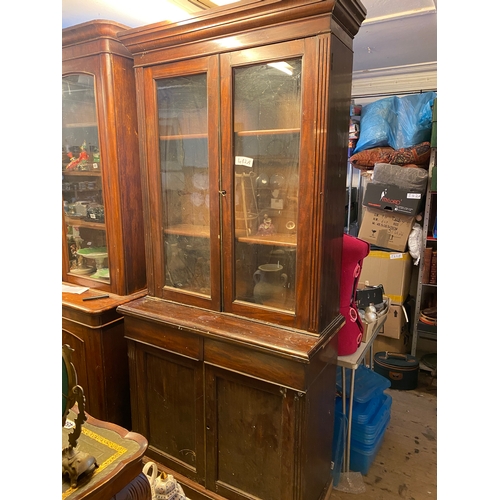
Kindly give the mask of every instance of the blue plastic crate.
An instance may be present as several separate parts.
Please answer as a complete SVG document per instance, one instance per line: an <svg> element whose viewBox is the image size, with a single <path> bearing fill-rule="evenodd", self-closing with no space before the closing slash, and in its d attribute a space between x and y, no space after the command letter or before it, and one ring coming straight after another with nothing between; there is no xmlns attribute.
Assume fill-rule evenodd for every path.
<svg viewBox="0 0 500 500"><path fill-rule="evenodd" d="M353 412L351 432L351 449L350 470L366 474L381 445L386 430L390 420L390 415L392 404L392 397L384 393L373 398L369 402L361 404L353 401ZM336 405L334 431L334 435L332 447L332 459L339 458L339 439L345 439L346 429L340 427L345 417L342 412L342 403L341 398L337 398Z"/></svg>
<svg viewBox="0 0 500 500"><path fill-rule="evenodd" d="M366 403L374 397L381 394L390 387L391 383L388 379L363 365L361 365L356 369L354 391L354 402ZM346 369L346 389L345 387L346 397L350 397L350 393L351 369ZM336 386L338 391L342 391L342 369L339 365L337 368L337 379Z"/></svg>
<svg viewBox="0 0 500 500"><path fill-rule="evenodd" d="M384 432L390 419L391 408L392 404L392 396L385 394L380 399L380 404L376 412L370 420L369 422L360 425L353 422L351 430L351 448L368 451L373 447L379 438Z"/></svg>
<svg viewBox="0 0 500 500"><path fill-rule="evenodd" d="M368 422L376 412L383 402L384 393L376 395L366 402L362 403L353 400L353 406L352 419L353 425L362 425ZM337 395L335 410L336 413L342 413L342 397ZM349 398L346 398L346 414L348 413L349 405Z"/></svg>
<svg viewBox="0 0 500 500"><path fill-rule="evenodd" d="M355 445L358 449L364 449L368 450L375 443L390 417L390 413L392 405L392 397L387 394L383 394L375 397L366 404L353 403L353 409L351 431L351 446ZM338 397L336 401L335 417L336 421L343 415L341 398ZM334 425L334 441L336 429Z"/></svg>
<svg viewBox="0 0 500 500"><path fill-rule="evenodd" d="M378 439L370 449L359 449L352 445L355 443L351 440L350 465L350 470L354 472L359 472L363 475L367 474L382 444L385 433L385 431L390 420L390 417L384 427Z"/></svg>

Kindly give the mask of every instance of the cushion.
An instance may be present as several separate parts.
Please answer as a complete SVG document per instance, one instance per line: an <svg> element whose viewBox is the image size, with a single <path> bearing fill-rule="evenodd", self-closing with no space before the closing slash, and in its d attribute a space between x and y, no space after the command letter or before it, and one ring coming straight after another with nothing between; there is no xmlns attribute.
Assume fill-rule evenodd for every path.
<svg viewBox="0 0 500 500"><path fill-rule="evenodd" d="M411 165L417 165L422 166L428 163L430 156L430 142L424 142L417 145L396 150L389 147L382 147L374 148L362 151L351 156L349 160L353 166L361 170L365 170L372 169L376 163L385 163L402 166Z"/></svg>
<svg viewBox="0 0 500 500"><path fill-rule="evenodd" d="M394 153L394 149L390 147L378 147L376 148L368 149L355 154L351 156L349 160L351 164L355 167L359 169L364 170L372 169L376 163L390 163L391 154Z"/></svg>
<svg viewBox="0 0 500 500"><path fill-rule="evenodd" d="M396 150L392 153L389 163L402 166L407 164L411 164L422 165L428 163L430 156L431 149L430 142L422 142L422 143L409 147Z"/></svg>

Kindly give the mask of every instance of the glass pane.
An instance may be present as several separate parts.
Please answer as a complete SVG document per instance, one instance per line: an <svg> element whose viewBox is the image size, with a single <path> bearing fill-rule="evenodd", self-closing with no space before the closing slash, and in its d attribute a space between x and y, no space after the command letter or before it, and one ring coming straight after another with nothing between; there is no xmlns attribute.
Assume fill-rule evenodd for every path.
<svg viewBox="0 0 500 500"><path fill-rule="evenodd" d="M237 68L234 71L234 174L235 266L235 299L291 311L295 310L296 229L298 200L299 159L301 102L301 58Z"/></svg>
<svg viewBox="0 0 500 500"><path fill-rule="evenodd" d="M109 283L109 272L106 237L105 214L103 203L100 154L99 147L96 106L93 75L77 74L62 77L62 193L69 260L69 275L83 276Z"/></svg>
<svg viewBox="0 0 500 500"><path fill-rule="evenodd" d="M159 144L161 171L165 274L165 286L178 288L210 297L210 218L207 129L207 74L189 76L168 78L157 81Z"/></svg>

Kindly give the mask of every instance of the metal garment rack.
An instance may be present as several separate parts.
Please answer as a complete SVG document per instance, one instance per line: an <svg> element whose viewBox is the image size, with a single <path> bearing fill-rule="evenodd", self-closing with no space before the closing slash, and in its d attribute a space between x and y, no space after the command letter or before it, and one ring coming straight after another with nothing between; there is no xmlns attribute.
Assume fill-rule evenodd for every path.
<svg viewBox="0 0 500 500"><path fill-rule="evenodd" d="M352 419L355 381L355 374L356 370L364 361L368 350L370 357L370 364L369 368L373 370L373 343L383 325L387 318L387 314L381 321L381 323L375 329L371 338L366 342L362 342L354 354L343 356L338 356L336 364L342 368L342 408L343 414L347 416L348 423L346 445L344 453L343 473L349 471L351 445ZM349 406L348 412L346 415L346 369L351 369L350 391Z"/></svg>

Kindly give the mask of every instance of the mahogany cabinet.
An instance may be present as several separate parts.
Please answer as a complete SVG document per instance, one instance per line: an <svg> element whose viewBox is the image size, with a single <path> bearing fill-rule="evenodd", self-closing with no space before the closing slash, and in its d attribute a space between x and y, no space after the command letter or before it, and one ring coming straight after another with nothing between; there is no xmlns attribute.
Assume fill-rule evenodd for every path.
<svg viewBox="0 0 500 500"><path fill-rule="evenodd" d="M75 349L73 357L80 384L85 391L87 408L97 418L130 428L130 394L126 342L123 335L123 317L115 310L118 305L143 295L146 289L144 230L140 174L134 70L132 56L115 35L128 27L113 22L97 20L62 29L62 280L64 284L89 287L83 295L62 293L62 341ZM83 297L97 294L110 294L108 299L84 302Z"/></svg>
<svg viewBox="0 0 500 500"><path fill-rule="evenodd" d="M117 308L124 316L130 366L132 427L149 441L148 455L176 474L190 498L316 500L325 498L331 485L331 457L336 379L337 333L345 321L339 311L339 298L352 66L352 41L367 12L358 0L267 0L211 10L181 23L158 23L121 32L118 37L134 56L146 233L148 294Z"/></svg>
<svg viewBox="0 0 500 500"><path fill-rule="evenodd" d="M144 232L140 174L134 73L132 56L117 38L116 33L127 27L107 21L97 20L62 29L62 156L63 244L62 281L120 295L127 295L146 288Z"/></svg>

